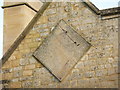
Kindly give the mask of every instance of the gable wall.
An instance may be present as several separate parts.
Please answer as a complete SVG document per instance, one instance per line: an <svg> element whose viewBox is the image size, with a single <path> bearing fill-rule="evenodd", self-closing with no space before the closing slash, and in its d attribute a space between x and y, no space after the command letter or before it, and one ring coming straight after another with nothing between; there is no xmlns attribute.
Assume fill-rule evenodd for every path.
<svg viewBox="0 0 120 90"><path fill-rule="evenodd" d="M111 19L107 20L101 20L100 16L97 15L87 8L86 7L86 6L81 3L51 3L51 4L42 16L37 22L34 26L34 27L22 42L9 59L2 67L3 71L2 70L3 74L3 80L11 80L9 84L4 84L5 87L18 88L22 87L27 88L40 88L53 87L62 88L66 87L70 88L75 87L84 88L90 87L88 88L101 87L118 87L118 82L117 78L118 76L118 72L117 67L118 69L118 61L117 63L118 57L118 37L118 19L116 18ZM57 82L59 81L47 71L32 55L33 53L42 42L47 35L51 32L51 30L58 22L58 21L62 19L63 19L70 25L83 37L90 43L93 45L90 49L77 64L72 70L69 74L62 82Z"/></svg>

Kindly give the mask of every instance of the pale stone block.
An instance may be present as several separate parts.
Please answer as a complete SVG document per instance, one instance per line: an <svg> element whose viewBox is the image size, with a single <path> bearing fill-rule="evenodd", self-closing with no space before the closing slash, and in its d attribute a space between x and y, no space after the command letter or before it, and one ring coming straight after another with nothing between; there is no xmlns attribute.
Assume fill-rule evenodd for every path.
<svg viewBox="0 0 120 90"><path fill-rule="evenodd" d="M21 88L21 82L12 82L11 84L10 82L10 87L13 88Z"/></svg>
<svg viewBox="0 0 120 90"><path fill-rule="evenodd" d="M23 82L22 85L22 87L27 88L32 88L33 84L33 82L31 81L26 81L28 82Z"/></svg>
<svg viewBox="0 0 120 90"><path fill-rule="evenodd" d="M23 72L23 76L28 76L33 74L32 70L24 70Z"/></svg>
<svg viewBox="0 0 120 90"><path fill-rule="evenodd" d="M84 54L86 52L87 52L91 45L82 37L77 33L75 32L73 28L71 28L68 24L67 25L65 21L61 20L60 22L59 20L59 26L58 24L55 28L46 39L38 49L34 52L34 56L48 68L52 74L53 74L60 80L62 80L72 68L79 60Z"/></svg>
<svg viewBox="0 0 120 90"><path fill-rule="evenodd" d="M84 75L86 78L90 78L95 76L95 73L93 72L88 72L84 73Z"/></svg>
<svg viewBox="0 0 120 90"><path fill-rule="evenodd" d="M29 63L28 59L21 58L20 61L20 65L25 65L29 64Z"/></svg>
<svg viewBox="0 0 120 90"><path fill-rule="evenodd" d="M33 64L37 62L35 58L33 57L32 56L29 60L30 64Z"/></svg>
<svg viewBox="0 0 120 90"><path fill-rule="evenodd" d="M15 78L18 77L22 76L22 71L20 69L19 71L15 71L13 75Z"/></svg>
<svg viewBox="0 0 120 90"><path fill-rule="evenodd" d="M29 65L25 66L25 70L31 69L31 70L35 68L35 64L31 64L33 65Z"/></svg>

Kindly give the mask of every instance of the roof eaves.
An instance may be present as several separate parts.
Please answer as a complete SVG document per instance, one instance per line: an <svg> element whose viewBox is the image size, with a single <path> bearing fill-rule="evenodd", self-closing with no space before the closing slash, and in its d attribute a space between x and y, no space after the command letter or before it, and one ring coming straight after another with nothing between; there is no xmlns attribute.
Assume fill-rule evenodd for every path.
<svg viewBox="0 0 120 90"><path fill-rule="evenodd" d="M89 8L95 13L98 15L105 16L113 15L120 14L120 7L109 8L107 9L100 10L91 2L87 0L88 1L83 1L83 2L87 7L88 5L88 9Z"/></svg>
<svg viewBox="0 0 120 90"><path fill-rule="evenodd" d="M113 15L120 14L120 7L116 7L112 8L100 10L101 16L106 16Z"/></svg>
<svg viewBox="0 0 120 90"><path fill-rule="evenodd" d="M33 10L33 11L38 12L37 10L32 7L26 2L25 3L21 3L10 5L2 6L3 10L5 8L14 7L18 6L25 5Z"/></svg>
<svg viewBox="0 0 120 90"><path fill-rule="evenodd" d="M92 2L88 1L83 1L83 3L95 13L98 15L100 15L100 11Z"/></svg>

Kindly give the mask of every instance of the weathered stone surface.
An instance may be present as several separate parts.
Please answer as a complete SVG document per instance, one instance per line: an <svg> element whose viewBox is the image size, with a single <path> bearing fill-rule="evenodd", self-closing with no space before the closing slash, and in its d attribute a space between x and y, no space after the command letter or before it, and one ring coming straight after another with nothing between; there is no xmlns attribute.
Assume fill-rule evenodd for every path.
<svg viewBox="0 0 120 90"><path fill-rule="evenodd" d="M38 68L34 70L34 80L38 80L42 83L41 84L45 85L43 84L48 84L52 82L53 81L52 76L48 71L47 69L43 68Z"/></svg>
<svg viewBox="0 0 120 90"><path fill-rule="evenodd" d="M68 73L72 68L78 61L83 55L90 47L90 44L86 42L86 40L84 39L69 26L68 26L62 19L59 23L51 33L48 37L34 54L34 55L40 62L44 64L46 68L60 80L62 80Z"/></svg>
<svg viewBox="0 0 120 90"><path fill-rule="evenodd" d="M27 76L32 75L32 70L27 70L23 71L23 76Z"/></svg>
<svg viewBox="0 0 120 90"><path fill-rule="evenodd" d="M79 79L78 81L78 85L76 86L83 88L91 86L90 85L89 80L87 79Z"/></svg>
<svg viewBox="0 0 120 90"><path fill-rule="evenodd" d="M29 63L28 59L25 59L21 58L20 61L20 65L25 65L29 64Z"/></svg>
<svg viewBox="0 0 120 90"><path fill-rule="evenodd" d="M33 85L35 88L39 88L41 84L41 81L39 80L35 80L33 81Z"/></svg>
<svg viewBox="0 0 120 90"><path fill-rule="evenodd" d="M93 72L87 72L83 75L87 78L89 78L94 77L95 73Z"/></svg>
<svg viewBox="0 0 120 90"><path fill-rule="evenodd" d="M80 63L76 63L78 64L74 67L77 68L83 68L84 67L84 63L82 62L78 62Z"/></svg>
<svg viewBox="0 0 120 90"><path fill-rule="evenodd" d="M10 85L11 88L21 88L21 82L12 82Z"/></svg>
<svg viewBox="0 0 120 90"><path fill-rule="evenodd" d="M17 79L13 79L10 81L14 82L18 82L19 80L19 78L15 78Z"/></svg>
<svg viewBox="0 0 120 90"><path fill-rule="evenodd" d="M2 78L5 80L9 80L13 78L13 73L6 73L2 75Z"/></svg>
<svg viewBox="0 0 120 90"><path fill-rule="evenodd" d="M4 73L8 73L12 72L12 69L4 69L0 72Z"/></svg>
<svg viewBox="0 0 120 90"><path fill-rule="evenodd" d="M35 64L33 64L25 66L25 70L31 70L35 68Z"/></svg>
<svg viewBox="0 0 120 90"><path fill-rule="evenodd" d="M18 67L19 65L19 60L15 60L11 62L11 66L14 67Z"/></svg>
<svg viewBox="0 0 120 90"><path fill-rule="evenodd" d="M31 88L33 86L33 82L31 81L26 81L28 82L23 82L22 87L27 88Z"/></svg>
<svg viewBox="0 0 120 90"><path fill-rule="evenodd" d="M69 78L71 82L71 80L74 80L82 78L82 73L80 73L78 69L74 69L73 68L72 73Z"/></svg>
<svg viewBox="0 0 120 90"><path fill-rule="evenodd" d="M15 67L13 70L15 71L22 70L22 66L18 67Z"/></svg>
<svg viewBox="0 0 120 90"><path fill-rule="evenodd" d="M29 60L30 64L33 64L37 62L35 58L33 57L32 56Z"/></svg>
<svg viewBox="0 0 120 90"><path fill-rule="evenodd" d="M108 69L108 75L116 74L115 73L115 68L111 68L113 69Z"/></svg>
<svg viewBox="0 0 120 90"><path fill-rule="evenodd" d="M26 76L22 77L21 76L20 81L25 81L34 79L33 78L33 76L27 76L25 77Z"/></svg>
<svg viewBox="0 0 120 90"><path fill-rule="evenodd" d="M62 3L51 3L50 6L38 20L36 20L36 23L25 38L11 56L8 60L3 66L3 74L0 70L1 74L1 80L5 79L7 80L11 80L10 84L4 84L4 87L9 88L15 88L19 86L21 84L23 88L27 87L40 88L61 88L66 87L75 88L77 83L77 88L102 88L106 87L110 88L113 87L118 88L118 73L120 73L120 70L118 70L118 22L118 18L109 17L109 15L105 20L101 20L101 19L100 15L97 15L89 9L85 9L87 8L84 4L80 2L78 6L76 3L66 3L60 2ZM60 19L64 19L70 25L76 29L74 30L92 44L92 46L90 49L73 68L65 78L62 82L60 82L51 74L45 68L37 59L32 56L33 53L38 47L40 45L45 41L43 41L47 36L51 35L48 33L51 32L55 30L55 28L54 30L56 24ZM30 68L33 70L28 70L29 68L25 70L25 67L30 66L28 65L35 64L35 68ZM21 75L17 76L17 71L23 71L22 76ZM18 26L13 28L17 29L19 32ZM48 12L47 10L53 10L52 12ZM14 77L15 71L17 77ZM59 44L53 43L57 46ZM56 67L60 65L56 64ZM9 30L11 34L11 30L7 29ZM63 24L62 27L66 24ZM68 43L65 41L66 40L62 41ZM59 54L63 54L65 53L61 53ZM17 13L15 16L18 15ZM71 38L74 39L74 37ZM109 18L111 19L106 19ZM44 34L47 33L49 34ZM47 48L46 51L48 50ZM19 82L21 83L16 83Z"/></svg>
<svg viewBox="0 0 120 90"><path fill-rule="evenodd" d="M22 71L15 71L14 73L14 77L20 77L22 75Z"/></svg>
<svg viewBox="0 0 120 90"><path fill-rule="evenodd" d="M104 70L97 70L96 72L96 76L100 77L106 75L107 75L107 70L103 69Z"/></svg>
<svg viewBox="0 0 120 90"><path fill-rule="evenodd" d="M77 80L74 80L70 82L71 89L72 88L76 88L77 86Z"/></svg>
<svg viewBox="0 0 120 90"><path fill-rule="evenodd" d="M48 9L46 13L48 15L55 14L56 12L56 8L52 9Z"/></svg>
<svg viewBox="0 0 120 90"><path fill-rule="evenodd" d="M46 36L50 33L48 32L43 32L45 33L40 33L40 36Z"/></svg>
<svg viewBox="0 0 120 90"><path fill-rule="evenodd" d="M53 84L55 83L47 85L50 87L48 88L57 88L57 84Z"/></svg>
<svg viewBox="0 0 120 90"><path fill-rule="evenodd" d="M70 86L70 82L68 81L64 81L60 83L59 82L58 88L62 87L65 88L70 88L69 84Z"/></svg>

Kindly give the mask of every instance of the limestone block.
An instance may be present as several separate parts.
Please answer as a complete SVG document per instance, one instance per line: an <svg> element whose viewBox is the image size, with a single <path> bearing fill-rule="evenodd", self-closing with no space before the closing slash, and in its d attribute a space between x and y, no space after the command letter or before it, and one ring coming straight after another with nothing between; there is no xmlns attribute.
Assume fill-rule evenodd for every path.
<svg viewBox="0 0 120 90"><path fill-rule="evenodd" d="M113 69L108 69L108 75L111 75L116 73L115 70L115 68L111 68Z"/></svg>
<svg viewBox="0 0 120 90"><path fill-rule="evenodd" d="M15 78L15 79L10 80L13 82L18 82L19 80L19 78Z"/></svg>
<svg viewBox="0 0 120 90"><path fill-rule="evenodd" d="M29 63L28 59L21 58L20 61L20 65L25 65L29 64Z"/></svg>
<svg viewBox="0 0 120 90"><path fill-rule="evenodd" d="M31 88L33 86L33 82L31 81L27 81L22 83L22 87L27 88Z"/></svg>
<svg viewBox="0 0 120 90"><path fill-rule="evenodd" d="M82 78L83 77L82 73L80 73L78 69L73 69L69 79L70 79L70 81L72 80L76 80Z"/></svg>
<svg viewBox="0 0 120 90"><path fill-rule="evenodd" d="M24 70L23 72L23 76L27 76L32 75L33 71L32 73L32 70Z"/></svg>
<svg viewBox="0 0 120 90"><path fill-rule="evenodd" d="M49 15L57 13L56 12L56 8L52 8L54 9L48 9L46 13L46 15Z"/></svg>
<svg viewBox="0 0 120 90"><path fill-rule="evenodd" d="M72 88L76 88L77 86L77 80L74 80L70 82L71 89Z"/></svg>
<svg viewBox="0 0 120 90"><path fill-rule="evenodd" d="M31 57L29 60L30 64L33 64L37 62L35 58Z"/></svg>
<svg viewBox="0 0 120 90"><path fill-rule="evenodd" d="M13 62L12 60L11 66L14 67L18 67L19 65L19 60L14 60Z"/></svg>
<svg viewBox="0 0 120 90"><path fill-rule="evenodd" d="M9 73L13 71L14 70L10 68L8 69L2 69L2 73Z"/></svg>
<svg viewBox="0 0 120 90"><path fill-rule="evenodd" d="M13 73L6 73L2 75L2 78L5 80L11 80L13 77Z"/></svg>
<svg viewBox="0 0 120 90"><path fill-rule="evenodd" d="M68 73L72 68L79 60L84 54L86 52L87 52L91 45L82 37L77 33L75 32L73 28L71 28L67 23L66 25L65 21L61 20L57 26L55 28L43 42L41 46L35 51L34 55L41 63L45 65L46 68L60 80L63 80Z"/></svg>
<svg viewBox="0 0 120 90"><path fill-rule="evenodd" d="M19 71L15 71L13 75L15 78L18 77L22 76L22 71L20 69Z"/></svg>
<svg viewBox="0 0 120 90"><path fill-rule="evenodd" d="M20 81L25 81L34 79L33 78L33 76L23 76L25 77L20 77Z"/></svg>
<svg viewBox="0 0 120 90"><path fill-rule="evenodd" d="M21 88L21 82L12 82L11 84L10 82L10 87L13 88Z"/></svg>
<svg viewBox="0 0 120 90"><path fill-rule="evenodd" d="M95 73L93 72L87 72L83 75L87 78L89 78L94 77Z"/></svg>
<svg viewBox="0 0 120 90"><path fill-rule="evenodd" d="M27 69L31 69L31 70L35 68L35 64L33 64L25 66L26 71Z"/></svg>

